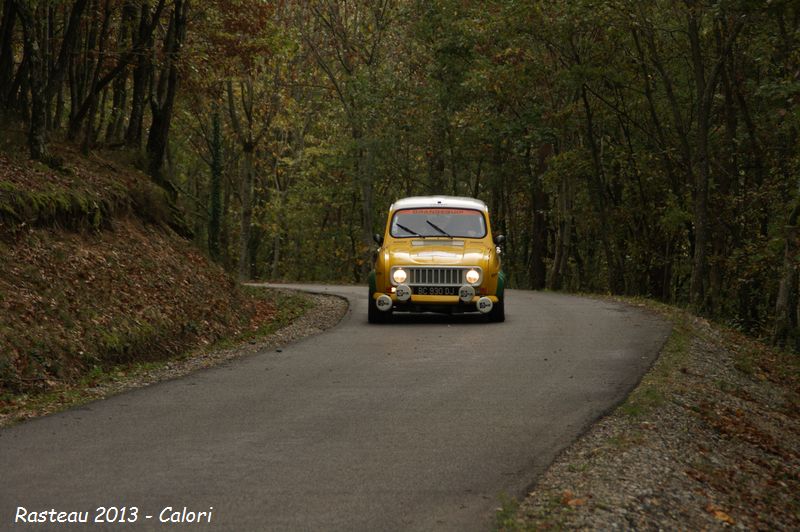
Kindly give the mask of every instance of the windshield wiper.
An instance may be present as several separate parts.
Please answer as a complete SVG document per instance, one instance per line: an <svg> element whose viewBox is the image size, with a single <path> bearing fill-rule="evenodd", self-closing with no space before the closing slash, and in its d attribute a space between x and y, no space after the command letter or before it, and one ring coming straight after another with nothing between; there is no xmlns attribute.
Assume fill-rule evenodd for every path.
<svg viewBox="0 0 800 532"><path fill-rule="evenodd" d="M454 237L448 233L438 226L429 220L426 219L426 223L428 224L440 233L450 238Z"/></svg>
<svg viewBox="0 0 800 532"><path fill-rule="evenodd" d="M421 238L425 238L425 236L418 233L414 231L399 223L396 223L396 226L405 231L413 235Z"/></svg>

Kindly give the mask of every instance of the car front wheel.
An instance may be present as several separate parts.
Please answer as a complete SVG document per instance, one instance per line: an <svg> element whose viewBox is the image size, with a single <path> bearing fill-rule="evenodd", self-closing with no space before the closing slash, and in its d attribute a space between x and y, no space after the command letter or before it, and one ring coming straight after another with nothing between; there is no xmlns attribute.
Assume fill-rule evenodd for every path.
<svg viewBox="0 0 800 532"><path fill-rule="evenodd" d="M505 300L501 299L496 303L495 303L488 315L490 322L505 322L504 301Z"/></svg>
<svg viewBox="0 0 800 532"><path fill-rule="evenodd" d="M368 322L372 324L387 323L390 319L392 311L390 310L386 311L382 311L378 309L374 299L372 297L372 293L371 290L368 294Z"/></svg>

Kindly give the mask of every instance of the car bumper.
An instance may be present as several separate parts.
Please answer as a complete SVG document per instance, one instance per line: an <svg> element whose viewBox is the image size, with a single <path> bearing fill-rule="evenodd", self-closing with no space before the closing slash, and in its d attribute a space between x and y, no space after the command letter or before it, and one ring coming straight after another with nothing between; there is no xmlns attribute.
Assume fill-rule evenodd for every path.
<svg viewBox="0 0 800 532"><path fill-rule="evenodd" d="M398 310L415 306L424 307L431 307L431 311L435 307L449 307L458 308L463 307L465 311L469 311L470 306L474 310L480 297L488 297L494 305L499 302L499 298L495 295L488 295L484 296L477 294L468 302L464 302L457 296L418 295L412 294L409 300L403 302L398 300L395 294L386 294L392 299L393 307ZM385 293L382 292L373 292L371 297L373 301Z"/></svg>

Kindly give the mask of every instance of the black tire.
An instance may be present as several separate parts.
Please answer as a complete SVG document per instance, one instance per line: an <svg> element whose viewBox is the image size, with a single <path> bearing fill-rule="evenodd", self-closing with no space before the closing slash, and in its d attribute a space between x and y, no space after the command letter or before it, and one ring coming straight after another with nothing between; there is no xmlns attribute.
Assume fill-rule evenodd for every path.
<svg viewBox="0 0 800 532"><path fill-rule="evenodd" d="M371 324L376 324L385 323L389 321L391 316L391 310L385 312L378 309L372 297L372 292L368 292L368 322Z"/></svg>
<svg viewBox="0 0 800 532"><path fill-rule="evenodd" d="M493 307L488 316L490 322L505 322L504 300L500 299Z"/></svg>

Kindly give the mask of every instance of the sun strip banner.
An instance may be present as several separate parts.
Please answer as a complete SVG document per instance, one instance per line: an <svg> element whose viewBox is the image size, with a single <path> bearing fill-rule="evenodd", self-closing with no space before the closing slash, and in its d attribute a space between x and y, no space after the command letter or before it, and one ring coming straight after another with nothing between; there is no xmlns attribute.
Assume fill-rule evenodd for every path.
<svg viewBox="0 0 800 532"><path fill-rule="evenodd" d="M454 214L459 215L481 215L481 213L475 210L467 209L436 208L424 208L422 209L408 209L399 211L399 213L417 215L450 215Z"/></svg>

